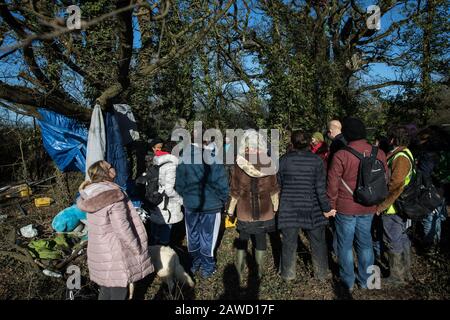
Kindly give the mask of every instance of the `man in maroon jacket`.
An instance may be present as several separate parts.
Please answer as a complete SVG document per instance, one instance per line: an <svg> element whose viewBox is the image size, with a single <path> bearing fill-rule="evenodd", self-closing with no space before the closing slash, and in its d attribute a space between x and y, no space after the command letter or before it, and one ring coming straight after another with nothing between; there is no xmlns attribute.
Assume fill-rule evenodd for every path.
<svg viewBox="0 0 450 320"><path fill-rule="evenodd" d="M333 158L328 172L327 183L327 193L332 209L338 210L335 218L337 238L338 259L340 268L340 278L346 288L351 292L355 283L354 260L352 248L356 238L356 250L358 261L358 273L357 277L359 285L363 288L367 288L367 279L371 273L367 273L367 268L374 264L374 254L372 245L371 226L373 217L376 212L376 206L364 206L354 201L353 192L356 188L360 160L347 150L343 149L336 152ZM343 133L349 147L366 156L370 155L372 147L366 140L366 130L364 125L361 120L353 118L346 118L343 123ZM379 150L376 158L384 164L386 173L388 171L385 154Z"/></svg>

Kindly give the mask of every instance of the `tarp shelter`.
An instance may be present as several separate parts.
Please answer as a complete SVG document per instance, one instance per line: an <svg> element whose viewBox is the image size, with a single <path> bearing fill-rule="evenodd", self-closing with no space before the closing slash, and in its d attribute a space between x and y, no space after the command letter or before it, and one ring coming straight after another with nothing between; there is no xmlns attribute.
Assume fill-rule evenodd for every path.
<svg viewBox="0 0 450 320"><path fill-rule="evenodd" d="M105 124L106 128L106 160L115 168L116 172L116 177L114 181L116 183L121 187L126 190L127 189L128 173L128 166L127 155L122 140L121 131L115 114L111 112L107 112Z"/></svg>
<svg viewBox="0 0 450 320"><path fill-rule="evenodd" d="M127 182L129 185L129 168L126 152L124 146L138 138L137 128L135 122L131 109L128 105L115 105L115 111L104 114L98 105L94 108L89 131L85 125L75 120L48 110L41 109L39 111L43 119L37 121L41 127L41 130L45 148L58 167L62 171L77 171L86 172L86 159L88 156L88 164L103 159L109 162L116 170L116 177L115 182L124 189L127 189ZM88 139L90 142L90 152L87 152Z"/></svg>
<svg viewBox="0 0 450 320"><path fill-rule="evenodd" d="M62 171L78 171L85 172L86 154L87 153L86 146L88 135L88 130L83 124L75 120L48 110L42 109L38 109L42 119L37 121L41 128L43 143L45 148L58 167Z"/></svg>

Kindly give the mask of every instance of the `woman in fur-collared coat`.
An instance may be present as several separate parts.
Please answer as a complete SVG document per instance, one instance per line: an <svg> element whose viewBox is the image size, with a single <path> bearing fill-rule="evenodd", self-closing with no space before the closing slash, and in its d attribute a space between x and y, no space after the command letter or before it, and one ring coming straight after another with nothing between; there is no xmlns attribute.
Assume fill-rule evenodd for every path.
<svg viewBox="0 0 450 320"><path fill-rule="evenodd" d="M257 266L257 272L258 278L262 278L263 274L263 264L267 247L266 240L266 234L275 230L275 213L278 209L278 198L279 190L277 182L275 166L267 154L266 144L263 138L256 131L250 130L244 136L231 177L231 197L230 204L228 208L228 215L233 216L235 208L237 219L237 229L239 233L239 237L237 241L236 262L236 266L240 280L245 267L245 260L247 249L248 240L253 237L255 241L255 259Z"/></svg>
<svg viewBox="0 0 450 320"><path fill-rule="evenodd" d="M89 232L87 254L90 279L100 286L99 300L127 300L129 285L138 282L154 271L149 255L146 230L139 216L127 196L118 185L112 182L116 174L114 169L107 161L99 161L91 165L87 172L91 181L85 181L80 187L80 196L77 201L77 206L82 210L88 213L87 217Z"/></svg>

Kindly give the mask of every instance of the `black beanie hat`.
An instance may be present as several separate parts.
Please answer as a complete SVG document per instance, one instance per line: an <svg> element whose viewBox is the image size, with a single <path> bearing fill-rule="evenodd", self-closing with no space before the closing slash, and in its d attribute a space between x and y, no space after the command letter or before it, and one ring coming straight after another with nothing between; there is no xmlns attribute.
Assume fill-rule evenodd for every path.
<svg viewBox="0 0 450 320"><path fill-rule="evenodd" d="M366 139L366 129L364 124L360 119L354 118L346 118L345 120L344 118L342 132L344 136L347 141L353 141L362 139Z"/></svg>
<svg viewBox="0 0 450 320"><path fill-rule="evenodd" d="M149 142L150 149L151 148L152 148L157 144L165 142L161 139L162 138L157 137L153 139Z"/></svg>

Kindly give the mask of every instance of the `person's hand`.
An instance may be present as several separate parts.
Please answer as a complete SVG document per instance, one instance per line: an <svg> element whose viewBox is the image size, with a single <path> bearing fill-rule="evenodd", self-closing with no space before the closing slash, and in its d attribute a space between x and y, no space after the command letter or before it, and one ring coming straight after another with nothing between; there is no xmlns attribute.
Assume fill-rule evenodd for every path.
<svg viewBox="0 0 450 320"><path fill-rule="evenodd" d="M376 208L376 213L374 213L378 216L382 213L382 209L381 211L379 207Z"/></svg>
<svg viewBox="0 0 450 320"><path fill-rule="evenodd" d="M330 210L329 212L325 212L323 213L326 218L334 217L336 215L337 211L334 209Z"/></svg>

